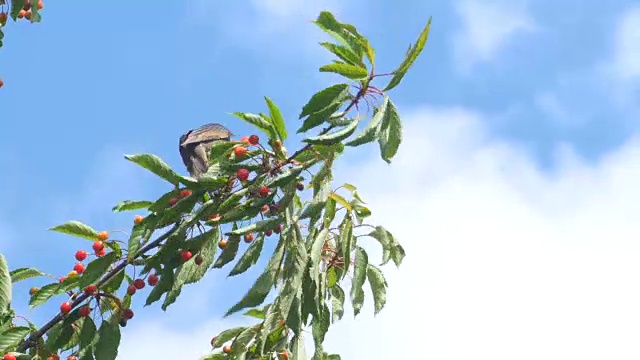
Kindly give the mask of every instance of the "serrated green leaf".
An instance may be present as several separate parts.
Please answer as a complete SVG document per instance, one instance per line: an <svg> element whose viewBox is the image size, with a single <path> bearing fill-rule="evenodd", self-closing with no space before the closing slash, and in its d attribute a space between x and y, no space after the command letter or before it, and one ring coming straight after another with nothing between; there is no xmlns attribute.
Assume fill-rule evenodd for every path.
<svg viewBox="0 0 640 360"><path fill-rule="evenodd" d="M116 274L100 287L100 290L106 293L113 293L115 292L120 288L125 277L125 271L121 271Z"/></svg>
<svg viewBox="0 0 640 360"><path fill-rule="evenodd" d="M350 264L351 250L353 247L353 222L351 217L349 213L346 213L344 218L340 225L340 234L339 239L341 254L344 259L343 269L342 274L342 279L348 273Z"/></svg>
<svg viewBox="0 0 640 360"><path fill-rule="evenodd" d="M242 315L248 316L259 319L263 319L265 318L265 314L263 310L257 309L251 309L246 312Z"/></svg>
<svg viewBox="0 0 640 360"><path fill-rule="evenodd" d="M354 312L354 317L358 315L364 303L364 294L363 285L366 280L368 261L368 256L365 250L356 245L354 267L354 272L350 294L352 305Z"/></svg>
<svg viewBox="0 0 640 360"><path fill-rule="evenodd" d="M4 313L5 309L8 309L12 301L12 278L8 268L8 264L4 255L0 253L0 314Z"/></svg>
<svg viewBox="0 0 640 360"><path fill-rule="evenodd" d="M302 332L294 336L292 340L291 347L291 351L292 355L291 360L307 360L306 349Z"/></svg>
<svg viewBox="0 0 640 360"><path fill-rule="evenodd" d="M242 273L246 271L251 266L256 264L259 258L263 248L264 240L264 234L260 233L257 237L254 242L252 242L250 246L239 260L231 271L228 276L234 276Z"/></svg>
<svg viewBox="0 0 640 360"><path fill-rule="evenodd" d="M300 174L306 167L304 166L295 167L289 168L285 170L280 174L269 181L265 185L271 188L281 187L296 179Z"/></svg>
<svg viewBox="0 0 640 360"><path fill-rule="evenodd" d="M247 328L237 335L231 345L232 350L229 356L237 358L242 358L247 351L247 345L257 336L258 330L254 327Z"/></svg>
<svg viewBox="0 0 640 360"><path fill-rule="evenodd" d="M235 259L239 248L240 241L240 236L229 236L227 240L227 244L225 248L224 248L219 256L214 263L212 267L215 268L221 268Z"/></svg>
<svg viewBox="0 0 640 360"><path fill-rule="evenodd" d="M245 227L233 230L225 234L228 235L244 235L250 233L265 231L269 229L273 229L274 226L282 222L283 220L281 216L269 218L268 219L256 222Z"/></svg>
<svg viewBox="0 0 640 360"><path fill-rule="evenodd" d="M311 114L304 120L303 124L297 131L297 133L301 133L305 132L322 124L326 121L329 121L330 117L337 111L338 111L343 104L343 101L348 98L349 94L348 89L342 94L340 94L340 97L326 107L318 111Z"/></svg>
<svg viewBox="0 0 640 360"><path fill-rule="evenodd" d="M382 226L377 226L374 231L370 232L368 236L372 237L378 241L381 245L383 249L383 258L382 265L385 265L391 258L398 268L405 256L405 252L403 248L395 239L393 235Z"/></svg>
<svg viewBox="0 0 640 360"><path fill-rule="evenodd" d="M209 158L211 163L219 160L218 158L228 152L237 145L244 144L243 142L236 141L232 142L222 141L218 141L213 143L210 149L209 154Z"/></svg>
<svg viewBox="0 0 640 360"><path fill-rule="evenodd" d="M300 228L297 222L291 222L291 229L287 235L287 248L290 249L287 255L287 260L284 270L284 275L285 283L278 298L278 306L282 314L288 314L294 301L294 297L298 296L304 277L307 266L310 261L306 249L306 245Z"/></svg>
<svg viewBox="0 0 640 360"><path fill-rule="evenodd" d="M277 138L277 134L276 130L272 124L259 115L248 113L236 112L231 113L237 117L253 125L262 131L270 138Z"/></svg>
<svg viewBox="0 0 640 360"><path fill-rule="evenodd" d="M160 278L159 282L154 286L146 300L145 306L148 306L160 299L162 295L171 289L174 281L174 274L173 269L164 268L162 272L158 275Z"/></svg>
<svg viewBox="0 0 640 360"><path fill-rule="evenodd" d="M265 96L265 100L267 103L272 124L276 131L280 140L285 141L288 135L286 128L284 119L279 109L272 100Z"/></svg>
<svg viewBox="0 0 640 360"><path fill-rule="evenodd" d="M11 0L11 10L10 14L11 18L15 21L17 21L17 17L20 11L24 6L27 0Z"/></svg>
<svg viewBox="0 0 640 360"><path fill-rule="evenodd" d="M330 197L329 197L326 202L324 212L323 221L323 225L325 228L329 228L332 222L335 218L336 208L336 200Z"/></svg>
<svg viewBox="0 0 640 360"><path fill-rule="evenodd" d="M344 309L345 295L344 290L337 284L329 289L332 296L331 306L332 308L332 321L335 322L343 318L344 313Z"/></svg>
<svg viewBox="0 0 640 360"><path fill-rule="evenodd" d="M388 285L381 270L378 268L368 263L367 270L367 278L373 295L374 301L374 315L376 315L382 310L386 303L386 289Z"/></svg>
<svg viewBox="0 0 640 360"><path fill-rule="evenodd" d="M375 141L378 137L380 132L380 125L388 107L389 99L386 95L382 104L378 110L374 115L371 120L363 130L354 139L350 141L345 143L345 146L351 146L353 147L358 146Z"/></svg>
<svg viewBox="0 0 640 360"><path fill-rule="evenodd" d="M323 11L314 22L316 25L335 39L342 45L348 48L361 59L364 51L363 38L357 31L353 25L342 23L336 20L334 16L329 11Z"/></svg>
<svg viewBox="0 0 640 360"><path fill-rule="evenodd" d="M0 353L4 354L7 350L15 348L24 338L30 334L31 330L29 327L21 326L16 326L7 330L0 334Z"/></svg>
<svg viewBox="0 0 640 360"><path fill-rule="evenodd" d="M355 80L363 80L368 78L369 74L367 69L359 66L352 65L345 63L333 63L320 67L319 72L330 72L338 74L350 79Z"/></svg>
<svg viewBox="0 0 640 360"><path fill-rule="evenodd" d="M51 297L63 292L62 285L57 282L56 283L52 283L41 287L36 293L32 295L29 302L29 307L33 308L42 304L47 301Z"/></svg>
<svg viewBox="0 0 640 360"><path fill-rule="evenodd" d="M161 178L167 181L176 186L180 184L180 176L163 160L159 157L155 155L151 154L136 154L134 155L125 155L125 159L126 159L146 169L155 174Z"/></svg>
<svg viewBox="0 0 640 360"><path fill-rule="evenodd" d="M324 145L330 145L338 143L344 140L353 134L357 128L359 120L353 120L350 124L341 129L334 132L318 136L307 138L303 140L304 142L315 145L315 144Z"/></svg>
<svg viewBox="0 0 640 360"><path fill-rule="evenodd" d="M342 205L347 211L352 211L352 207L350 203L340 195L334 192L330 192L328 196L332 199L336 201Z"/></svg>
<svg viewBox="0 0 640 360"><path fill-rule="evenodd" d="M327 42L323 42L319 44L328 50L341 59L345 62L349 64L357 66L364 67L364 65L358 55L356 54L348 48L344 46L332 43Z"/></svg>
<svg viewBox="0 0 640 360"><path fill-rule="evenodd" d="M105 274L110 266L118 259L116 252L111 252L106 255L93 261L88 264L84 272L80 277L78 282L78 286L83 289L87 286L93 284Z"/></svg>
<svg viewBox="0 0 640 360"><path fill-rule="evenodd" d="M317 235L313 241L309 254L310 272L312 279L315 279L319 276L322 250L328 237L329 233L328 228L323 228Z"/></svg>
<svg viewBox="0 0 640 360"><path fill-rule="evenodd" d="M341 102L340 99L349 91L349 84L337 84L324 89L314 94L306 105L304 105L299 117L299 120L306 116L320 111L337 102Z"/></svg>
<svg viewBox="0 0 640 360"><path fill-rule="evenodd" d="M322 347L325 337L330 325L330 314L329 309L325 306L319 317L314 318L312 326L312 334L314 341L316 349L315 353L316 358L321 359L324 352Z"/></svg>
<svg viewBox="0 0 640 360"><path fill-rule="evenodd" d="M84 321L80 330L79 338L79 342L80 348L85 348L94 342L97 331L97 328L94 322L90 317L86 317Z"/></svg>
<svg viewBox="0 0 640 360"><path fill-rule="evenodd" d="M389 100L383 115L382 121L380 125L380 131L378 136L378 140L382 159L389 163L396 154L402 140L402 125L396 109L392 102Z"/></svg>
<svg viewBox="0 0 640 360"><path fill-rule="evenodd" d="M103 321L98 331L94 352L95 360L117 360L118 348L120 343L121 337L120 329L117 318L112 315L107 321Z"/></svg>
<svg viewBox="0 0 640 360"><path fill-rule="evenodd" d="M432 19L430 18L427 24L421 33L415 45L411 46L405 58L398 68L394 71L394 75L387 86L381 91L386 92L397 86L401 81L410 67L420 54L424 48L427 41L431 23Z"/></svg>
<svg viewBox="0 0 640 360"><path fill-rule="evenodd" d="M215 335L215 340L212 345L215 348L222 346L225 343L233 339L246 329L248 328L246 327L235 327L237 328L233 328L225 330L220 333L216 336Z"/></svg>
<svg viewBox="0 0 640 360"><path fill-rule="evenodd" d="M59 225L49 229L50 231L54 231L71 235L87 239L93 241L97 240L98 232L94 229L87 225L79 221L69 221L69 222Z"/></svg>
<svg viewBox="0 0 640 360"><path fill-rule="evenodd" d="M116 206L113 207L112 211L114 212L131 211L129 210L147 209L154 204L150 201L140 201L127 200L119 202Z"/></svg>

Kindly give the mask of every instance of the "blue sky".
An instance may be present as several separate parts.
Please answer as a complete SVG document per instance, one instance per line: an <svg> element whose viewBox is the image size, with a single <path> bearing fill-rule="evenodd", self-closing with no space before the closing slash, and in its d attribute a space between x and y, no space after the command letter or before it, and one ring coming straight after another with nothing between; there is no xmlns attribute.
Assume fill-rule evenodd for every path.
<svg viewBox="0 0 640 360"><path fill-rule="evenodd" d="M326 38L309 22L325 7L343 21L355 24L376 48L379 71L392 71L431 15L434 19L427 47L399 88L390 94L406 119L405 144L393 166L380 165L374 147L358 150L342 159L339 179L362 185L381 223L391 223L409 250L431 254L429 265L411 260L393 279L389 314L379 322L359 319L337 331L356 341L362 329L400 325L390 317L415 304L410 299L430 295L423 321L434 324L424 332L433 335L425 353L436 359L468 359L463 350L445 351L457 335L470 344L481 338L486 345L469 346L470 355L487 354L502 358L490 336L510 327L543 328L543 324L524 326L540 318L494 300L509 285L522 291L511 303L524 303L564 325L555 326L575 334L582 317L564 318L572 301L583 302L595 287L608 295L589 304L604 327L620 328L620 337L590 331L561 343L555 338L540 338L536 354L551 359L573 357L572 346L581 346L582 358L590 358L607 346L637 352L623 334L639 334L608 318L603 309L619 303L620 318L640 320L631 300L640 298L638 291L626 294L612 284L626 276L635 284L638 267L629 255L640 255L637 239L638 189L639 172L640 8L631 1L588 2L582 1L467 0L445 1L323 1L312 4L293 0L268 0L219 5L203 0L191 0L156 6L122 8L109 3L90 2L79 8L73 3L45 3L42 24L10 23L5 30L5 46L0 52L0 75L6 84L0 93L0 133L5 134L0 146L0 164L8 175L0 177L0 192L5 204L0 210L0 252L7 254L11 267L37 264L45 271L59 275L73 267L73 252L88 243L44 231L49 227L71 219L80 219L99 229L128 229L133 214L111 214L110 209L120 199L152 198L166 191L166 185L121 158L124 153L154 152L182 172L176 144L182 132L208 122L221 122L240 135L253 130L226 113L233 111L264 112L264 94L279 104L293 131L300 108L313 93L336 79L316 71L331 58L316 43ZM165 354L178 348L160 343L141 350L132 343L167 336L194 342L194 334L205 333L193 356L207 349L208 337L229 323L217 319L241 295L255 275L255 271L234 282L217 273L183 292L183 297L161 319L159 306L139 310L122 351L124 360L153 349ZM428 222L420 245L404 228ZM409 194L419 196L425 208L391 202ZM35 319L43 323L58 307L54 304L32 312ZM491 313L503 327L482 331L488 320L477 315ZM18 287L17 308L26 313L26 285ZM454 319L470 331L457 334L442 329ZM327 339L339 352L357 349L335 337ZM462 309L476 309L463 320L437 314L460 314ZM484 269L485 279L462 274L462 268L477 274L478 268ZM546 301L560 293L568 308ZM503 272L522 275L505 285ZM422 291L402 283L425 281ZM473 249L487 258L469 257L465 249ZM533 316L517 324L506 320L519 316ZM481 300L457 303L453 295ZM525 347L534 346L518 338L510 342ZM592 336L599 344L579 344ZM295 150L298 137L285 145ZM543 257L545 270L535 272ZM192 310L200 313L195 324Z"/></svg>

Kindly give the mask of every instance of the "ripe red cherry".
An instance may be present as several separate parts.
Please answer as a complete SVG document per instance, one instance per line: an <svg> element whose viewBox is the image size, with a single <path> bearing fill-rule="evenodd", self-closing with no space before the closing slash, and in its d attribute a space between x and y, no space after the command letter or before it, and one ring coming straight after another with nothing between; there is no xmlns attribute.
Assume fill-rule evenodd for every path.
<svg viewBox="0 0 640 360"><path fill-rule="evenodd" d="M251 145L257 145L259 142L259 136L255 135L251 135L248 140Z"/></svg>
<svg viewBox="0 0 640 360"><path fill-rule="evenodd" d="M232 350L230 346L226 345L223 348L223 352L227 354L229 354Z"/></svg>
<svg viewBox="0 0 640 360"><path fill-rule="evenodd" d="M89 306L87 305L83 306L79 309L79 315L82 317L86 317L90 315L91 310Z"/></svg>
<svg viewBox="0 0 640 360"><path fill-rule="evenodd" d="M123 318L126 318L124 319L129 320L133 318L134 314L133 310L132 310L128 308L123 310Z"/></svg>
<svg viewBox="0 0 640 360"><path fill-rule="evenodd" d="M76 263L73 269L79 274L82 274L85 270L85 266L81 263Z"/></svg>
<svg viewBox="0 0 640 360"><path fill-rule="evenodd" d="M61 276L59 279L59 283L63 283L67 278L67 276Z"/></svg>
<svg viewBox="0 0 640 360"><path fill-rule="evenodd" d="M75 356L71 355L66 359L69 360L77 360L79 359Z"/></svg>
<svg viewBox="0 0 640 360"><path fill-rule="evenodd" d="M84 289L84 293L89 296L95 294L97 292L97 288L96 285L89 285Z"/></svg>
<svg viewBox="0 0 640 360"><path fill-rule="evenodd" d="M98 240L102 241L106 241L108 239L109 235L107 231L100 231L97 236Z"/></svg>
<svg viewBox="0 0 640 360"><path fill-rule="evenodd" d="M173 197L175 198L170 198L168 201L168 205L171 207L175 205L178 201L180 199Z"/></svg>
<svg viewBox="0 0 640 360"><path fill-rule="evenodd" d="M216 214L209 217L210 222L211 221L216 222L220 220L221 220L221 216L220 214Z"/></svg>
<svg viewBox="0 0 640 360"><path fill-rule="evenodd" d="M106 248L102 248L102 249L96 252L95 255L98 257L102 257L106 255Z"/></svg>
<svg viewBox="0 0 640 360"><path fill-rule="evenodd" d="M258 192L261 198L262 196L263 198L268 196L270 192L270 189L264 185L260 187Z"/></svg>
<svg viewBox="0 0 640 360"><path fill-rule="evenodd" d="M96 253L103 249L104 249L104 243L101 241L95 241L92 246L93 249Z"/></svg>
<svg viewBox="0 0 640 360"><path fill-rule="evenodd" d="M64 314L68 314L71 310L71 304L67 302L63 302L60 307L60 311Z"/></svg>
<svg viewBox="0 0 640 360"><path fill-rule="evenodd" d="M4 355L3 360L17 360L17 357L13 354L9 353Z"/></svg>
<svg viewBox="0 0 640 360"><path fill-rule="evenodd" d="M238 146L234 148L234 153L236 157L240 159L244 158L247 154L247 150L246 147L242 146Z"/></svg>
<svg viewBox="0 0 640 360"><path fill-rule="evenodd" d="M192 191L188 189L185 189L180 192L180 197L183 198L187 197L191 195L192 195Z"/></svg>
<svg viewBox="0 0 640 360"><path fill-rule="evenodd" d="M265 235L267 236L271 236L273 233L274 232L270 229L266 231L265 230Z"/></svg>
<svg viewBox="0 0 640 360"><path fill-rule="evenodd" d="M132 296L136 293L137 289L136 288L133 284L130 284L127 288L127 294L128 294Z"/></svg>
<svg viewBox="0 0 640 360"><path fill-rule="evenodd" d="M77 261L84 261L87 257L87 252L83 250L78 250L75 255L75 257Z"/></svg>
<svg viewBox="0 0 640 360"><path fill-rule="evenodd" d="M249 139L249 137L248 136L244 136L241 138L241 142L243 142L247 144L250 144Z"/></svg>
<svg viewBox="0 0 640 360"><path fill-rule="evenodd" d="M241 181L246 181L249 177L249 172L247 169L243 168L239 169L238 170L236 176Z"/></svg>
<svg viewBox="0 0 640 360"><path fill-rule="evenodd" d="M134 287L139 290L144 288L145 287L145 283L144 280L140 279L137 279L133 281L133 283Z"/></svg>
<svg viewBox="0 0 640 360"><path fill-rule="evenodd" d="M221 240L220 240L218 245L220 249L222 249L226 248L227 244L227 240L223 239Z"/></svg>
<svg viewBox="0 0 640 360"><path fill-rule="evenodd" d="M192 258L192 254L191 252L187 250L183 250L180 254L181 261L184 263Z"/></svg>
<svg viewBox="0 0 640 360"><path fill-rule="evenodd" d="M251 243L254 239L254 234L250 233L249 234L245 234L244 237L244 241L247 243Z"/></svg>
<svg viewBox="0 0 640 360"><path fill-rule="evenodd" d="M147 282L150 286L154 286L157 285L158 281L159 281L159 277L157 275L153 274L152 274L147 278Z"/></svg>
<svg viewBox="0 0 640 360"><path fill-rule="evenodd" d="M270 210L269 205L265 204L264 206L263 204L262 211L263 212L268 212Z"/></svg>

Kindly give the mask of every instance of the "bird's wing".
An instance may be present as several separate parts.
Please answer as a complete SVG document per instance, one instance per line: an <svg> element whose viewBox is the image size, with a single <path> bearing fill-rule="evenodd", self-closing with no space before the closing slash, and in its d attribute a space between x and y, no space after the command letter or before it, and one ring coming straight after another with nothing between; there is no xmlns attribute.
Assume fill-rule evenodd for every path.
<svg viewBox="0 0 640 360"><path fill-rule="evenodd" d="M191 130L185 134L180 138L180 146L184 147L191 144L202 143L210 142L216 140L224 140L229 141L231 136L233 135L227 128L220 124L214 123L210 123L212 124L207 124L197 129Z"/></svg>

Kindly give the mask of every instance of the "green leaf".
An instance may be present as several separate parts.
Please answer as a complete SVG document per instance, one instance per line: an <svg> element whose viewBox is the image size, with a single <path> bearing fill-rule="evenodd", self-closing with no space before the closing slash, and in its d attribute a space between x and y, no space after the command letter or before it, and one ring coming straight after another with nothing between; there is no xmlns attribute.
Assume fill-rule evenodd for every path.
<svg viewBox="0 0 640 360"><path fill-rule="evenodd" d="M402 125L398 114L392 102L389 99L387 106L384 112L382 121L380 125L380 130L378 140L380 148L382 159L389 163L390 163L392 158L396 155L397 151L402 140Z"/></svg>
<svg viewBox="0 0 640 360"><path fill-rule="evenodd" d="M363 40L364 38L357 32L356 28L352 25L338 22L332 14L327 11L322 11L315 22L316 25L335 39L341 44L349 49L361 59L364 51Z"/></svg>
<svg viewBox="0 0 640 360"><path fill-rule="evenodd" d="M328 42L323 42L319 44L337 56L346 63L356 66L365 67L358 55L356 54L347 47L340 45Z"/></svg>
<svg viewBox="0 0 640 360"><path fill-rule="evenodd" d="M302 111L299 116L299 120L306 116L320 111L335 103L341 103L344 96L349 93L349 84L337 84L324 89L314 94L306 105L304 105Z"/></svg>
<svg viewBox="0 0 640 360"><path fill-rule="evenodd" d="M362 132L357 135L354 139L346 143L345 142L345 146L351 146L353 147L358 146L375 141L378 137L380 130L380 124L386 112L389 103L389 99L386 95L382 104L378 110L374 115L371 120L363 130Z"/></svg>
<svg viewBox="0 0 640 360"><path fill-rule="evenodd" d="M351 252L353 245L353 222L351 217L349 213L346 213L340 226L340 232L339 241L340 245L341 253L345 260L343 265L343 269L341 278L344 278L348 272L349 268L351 262L346 260L351 258Z"/></svg>
<svg viewBox="0 0 640 360"><path fill-rule="evenodd" d="M47 284L39 289L35 294L31 296L29 303L29 307L33 308L42 304L46 302L50 298L64 291L61 284L57 282L55 283Z"/></svg>
<svg viewBox="0 0 640 360"><path fill-rule="evenodd" d="M307 360L306 349L303 337L303 332L297 334L297 335L293 337L291 347L291 351L292 355L291 360Z"/></svg>
<svg viewBox="0 0 640 360"><path fill-rule="evenodd" d="M331 306L332 308L332 321L335 322L343 318L344 313L344 309L345 295L344 290L337 284L329 289L332 296Z"/></svg>
<svg viewBox="0 0 640 360"><path fill-rule="evenodd" d="M329 197L326 202L323 219L323 225L325 228L329 228L331 224L335 217L336 209L336 200L330 197Z"/></svg>
<svg viewBox="0 0 640 360"><path fill-rule="evenodd" d="M114 293L120 288L125 277L125 273L124 271L120 271L111 278L100 287L100 291L107 293Z"/></svg>
<svg viewBox="0 0 640 360"><path fill-rule="evenodd" d="M237 328L233 328L225 330L220 333L216 336L215 335L215 340L213 343L213 347L216 348L221 346L225 343L233 339L247 328L245 327L235 327Z"/></svg>
<svg viewBox="0 0 640 360"><path fill-rule="evenodd" d="M116 206L113 207L112 211L114 212L118 212L134 210L143 209L148 209L152 204L153 206L153 202L149 201L138 201L127 200L119 202Z"/></svg>
<svg viewBox="0 0 640 360"><path fill-rule="evenodd" d="M247 353L247 345L257 336L258 330L254 327L244 329L240 334L239 333L232 343L231 346L232 352L228 355L234 358L243 358L243 354Z"/></svg>
<svg viewBox="0 0 640 360"><path fill-rule="evenodd" d="M329 234L328 228L323 228L318 234L313 241L309 255L310 270L310 274L313 280L319 276L321 259L322 250Z"/></svg>
<svg viewBox="0 0 640 360"><path fill-rule="evenodd" d="M4 255L0 253L0 314L4 313L5 309L9 308L12 301L12 278L8 268L8 264Z"/></svg>
<svg viewBox="0 0 640 360"><path fill-rule="evenodd" d="M297 130L297 133L301 133L305 132L322 124L326 121L329 121L331 116L343 105L343 101L347 98L349 94L347 89L344 94L333 103L322 109L309 115L304 121L302 126Z"/></svg>
<svg viewBox="0 0 640 360"><path fill-rule="evenodd" d="M306 269L309 262L309 256L307 255L306 246L301 230L297 222L290 222L292 227L287 236L287 246L290 250L287 254L287 261L284 270L285 283L278 298L279 302L278 306L282 314L288 314L294 302L294 299L299 295L299 291L302 285Z"/></svg>
<svg viewBox="0 0 640 360"><path fill-rule="evenodd" d="M49 229L50 231L54 231L71 235L87 239L93 241L97 241L98 232L94 229L87 225L81 222L77 221L69 221L69 222L59 225Z"/></svg>
<svg viewBox="0 0 640 360"><path fill-rule="evenodd" d="M368 70L365 68L344 63L333 63L320 67L320 72L329 72L336 73L343 76L353 80L363 80L368 78L369 76Z"/></svg>
<svg viewBox="0 0 640 360"><path fill-rule="evenodd" d="M277 134L276 130L272 124L259 115L248 113L236 112L231 113L241 119L253 125L264 132L268 137L273 138L277 138Z"/></svg>
<svg viewBox="0 0 640 360"><path fill-rule="evenodd" d="M327 332L330 326L329 310L325 307L325 311L323 311L319 317L314 318L312 326L312 333L314 341L316 348L316 354L323 354L322 345L324 341ZM316 358L321 358L320 356Z"/></svg>
<svg viewBox="0 0 640 360"><path fill-rule="evenodd" d="M94 322L90 317L86 317L82 325L79 335L79 344L81 348L85 348L89 346L94 340L97 332L97 328Z"/></svg>
<svg viewBox="0 0 640 360"><path fill-rule="evenodd" d="M39 12L38 4L38 0L30 0L31 5L31 9L32 15L30 21L32 23L37 23L41 22L41 16Z"/></svg>
<svg viewBox="0 0 640 360"><path fill-rule="evenodd" d="M279 175L275 177L271 180L265 184L267 187L272 188L281 187L296 179L300 174L307 167L301 166L297 167L294 167L286 169Z"/></svg>
<svg viewBox="0 0 640 360"><path fill-rule="evenodd" d="M174 274L173 269L169 269L165 267L162 272L163 273L157 274L161 277L158 283L152 290L146 300L145 306L148 306L160 299L163 294L171 289L174 281Z"/></svg>
<svg viewBox="0 0 640 360"><path fill-rule="evenodd" d="M330 145L341 142L353 134L357 128L359 121L354 119L350 124L339 130L334 132L318 136L308 138L303 140L305 142L311 144Z"/></svg>
<svg viewBox="0 0 640 360"><path fill-rule="evenodd" d="M286 128L284 119L279 109L272 100L265 96L265 100L267 103L272 124L276 131L280 140L285 141L288 135Z"/></svg>
<svg viewBox="0 0 640 360"><path fill-rule="evenodd" d="M259 234L236 264L229 274L229 276L234 276L243 273L250 267L256 264L259 258L263 248L264 240L264 234Z"/></svg>
<svg viewBox="0 0 640 360"><path fill-rule="evenodd" d="M356 246L354 266L354 273L352 281L352 285L350 295L354 312L354 317L358 315L364 303L364 295L363 286L366 279L368 262L368 257L366 251L360 247Z"/></svg>
<svg viewBox="0 0 640 360"><path fill-rule="evenodd" d="M11 281L14 283L27 279L35 277L44 276L45 276L45 274L34 268L20 268L14 270L10 272Z"/></svg>
<svg viewBox="0 0 640 360"><path fill-rule="evenodd" d="M386 289L388 285L383 275L382 271L378 268L368 263L367 272L367 278L370 285L374 300L374 315L376 315L382 310L385 305L386 301Z"/></svg>
<svg viewBox="0 0 640 360"><path fill-rule="evenodd" d="M272 228L283 220L281 216L278 216L259 221L242 228L233 230L225 234L228 235L242 235L250 233L265 231L269 229L274 229Z"/></svg>
<svg viewBox="0 0 640 360"><path fill-rule="evenodd" d="M340 195L334 192L330 192L328 196L332 199L339 203L348 211L352 211L352 207L350 203Z"/></svg>
<svg viewBox="0 0 640 360"><path fill-rule="evenodd" d="M107 321L103 321L98 332L98 336L94 352L95 360L116 360L118 353L118 348L120 343L121 337L120 329L117 318L112 315Z"/></svg>
<svg viewBox="0 0 640 360"><path fill-rule="evenodd" d="M150 171L165 180L176 186L180 184L180 177L175 171L170 168L170 166L159 157L155 155L149 154L138 154L134 155L125 155L125 159L135 163L144 168Z"/></svg>
<svg viewBox="0 0 640 360"><path fill-rule="evenodd" d="M17 22L17 17L20 11L24 6L26 2L26 0L11 0L11 11L10 15L13 20Z"/></svg>
<svg viewBox="0 0 640 360"><path fill-rule="evenodd" d="M227 240L227 245L222 251L222 252L219 256L214 263L212 267L215 268L221 268L225 265L232 261L236 256L239 248L240 240L240 236L229 236Z"/></svg>
<svg viewBox="0 0 640 360"><path fill-rule="evenodd" d="M210 162L212 163L220 159L217 159L226 153L236 146L245 143L238 141L229 142L223 141L218 141L213 143L210 149L209 156Z"/></svg>
<svg viewBox="0 0 640 360"><path fill-rule="evenodd" d="M251 309L246 312L242 315L248 316L259 319L264 319L265 315L264 311L259 309Z"/></svg>
<svg viewBox="0 0 640 360"><path fill-rule="evenodd" d="M258 278L250 289L241 300L232 307L226 312L225 317L245 308L258 306L263 303L266 297L269 293L276 280L276 276L285 253L285 244L284 237L281 236L281 238L276 249L273 254L265 270Z"/></svg>
<svg viewBox="0 0 640 360"><path fill-rule="evenodd" d="M394 75L387 86L381 91L386 92L397 86L401 81L410 67L420 54L424 48L428 38L431 23L432 19L430 18L427 24L421 33L415 45L411 46L410 47L405 59L395 71L394 70Z"/></svg>
<svg viewBox="0 0 640 360"><path fill-rule="evenodd" d="M373 231L367 235L372 237L378 241L381 245L383 249L383 260L382 265L385 265L391 258L398 268L405 256L405 252L403 248L395 239L393 235L382 226L377 226L374 231Z"/></svg>
<svg viewBox="0 0 640 360"><path fill-rule="evenodd" d="M30 334L31 330L29 327L21 326L16 326L7 330L0 334L0 354L4 354L6 350L12 349L19 345L24 338Z"/></svg>
<svg viewBox="0 0 640 360"><path fill-rule="evenodd" d="M142 224L135 224L133 228L128 242L127 259L130 262L137 257L136 256L141 244L142 239L144 238L147 231L148 231L147 227Z"/></svg>
<svg viewBox="0 0 640 360"><path fill-rule="evenodd" d="M110 266L118 259L116 252L111 252L106 255L93 261L88 264L84 272L80 277L78 282L78 286L82 289L89 285L93 284L105 274Z"/></svg>

